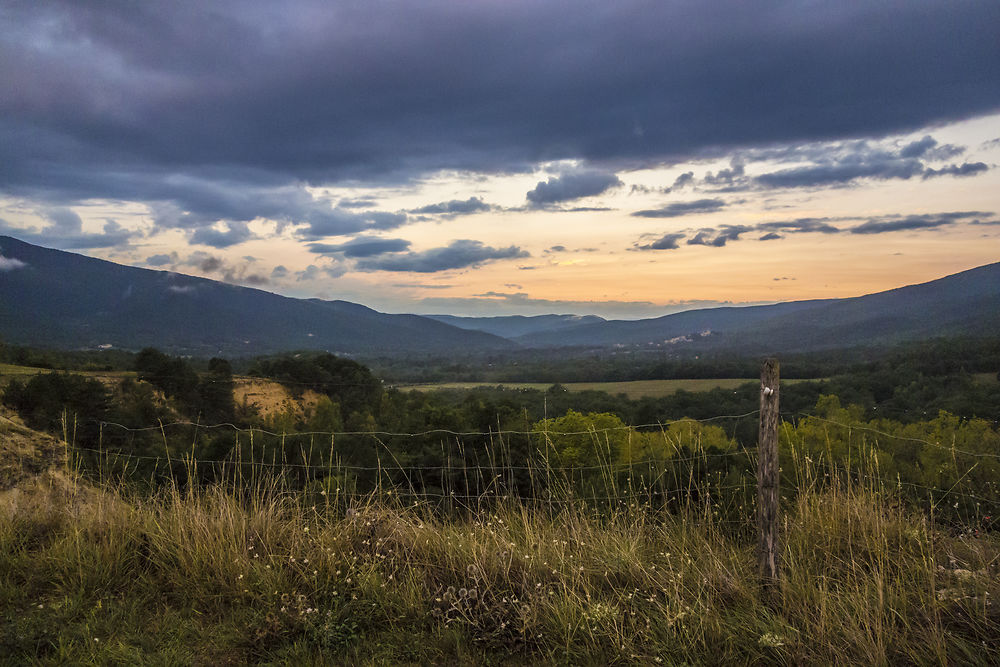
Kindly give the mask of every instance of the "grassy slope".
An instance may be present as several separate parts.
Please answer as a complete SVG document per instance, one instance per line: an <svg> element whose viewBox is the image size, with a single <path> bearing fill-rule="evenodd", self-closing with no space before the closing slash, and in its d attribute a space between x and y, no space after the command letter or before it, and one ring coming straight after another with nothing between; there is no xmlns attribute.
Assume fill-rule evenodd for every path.
<svg viewBox="0 0 1000 667"><path fill-rule="evenodd" d="M423 507L401 507L389 496L356 500L348 512L329 496L284 493L262 482L243 500L220 487L190 495L173 489L144 500L113 488L72 495L64 485L41 481L0 497L0 657L11 665L29 662L199 664L508 664L855 663L997 663L1000 659L1000 614L992 602L1000 592L1000 542L994 537L956 536L901 508L883 489L854 487L805 492L786 508L783 536L784 584L772 599L757 589L751 522L734 525L717 520L710 509L693 502L669 514L623 503L602 514L571 504L557 510L510 501L446 518Z"/></svg>

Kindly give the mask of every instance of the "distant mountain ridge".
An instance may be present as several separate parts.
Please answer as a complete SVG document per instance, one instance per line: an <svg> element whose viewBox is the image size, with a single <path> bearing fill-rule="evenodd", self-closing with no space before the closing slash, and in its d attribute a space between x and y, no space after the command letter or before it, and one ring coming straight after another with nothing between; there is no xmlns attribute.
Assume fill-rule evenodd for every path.
<svg viewBox="0 0 1000 667"><path fill-rule="evenodd" d="M0 235L0 255L16 266L0 273L0 337L11 343L74 348L108 345L134 350L151 345L180 354L240 356L310 349L352 354L446 353L458 349L481 351L510 349L516 346L506 339L477 331L468 331L414 315L389 315L349 302L291 298L255 289L169 272L130 267L67 252L39 247Z"/></svg>
<svg viewBox="0 0 1000 667"><path fill-rule="evenodd" d="M799 301L760 306L714 308L688 311L645 320L607 320L591 315L500 316L471 318L443 315L384 314L359 304L339 300L295 299L260 290L180 274L126 266L71 253L36 246L0 235L0 339L10 343L69 348L94 348L105 344L130 350L152 345L171 352L204 356L242 356L311 349L354 355L400 356L414 353L445 356L555 347L655 349L686 351L723 351L745 354L771 354L886 344L936 337L997 335L1000 330L1000 263L994 263L924 283L853 298Z"/></svg>
<svg viewBox="0 0 1000 667"><path fill-rule="evenodd" d="M851 298L788 302L763 306L717 308L687 311L654 319L597 323L558 333L539 332L515 338L517 342L526 347L557 347L577 345L600 347L617 346L668 346L678 344L677 338L688 338L701 349L725 349L732 352L755 353L800 352L865 345L886 344L941 336L996 335L1000 328L1000 263L993 263L929 282Z"/></svg>
<svg viewBox="0 0 1000 667"><path fill-rule="evenodd" d="M587 325L607 322L604 318L594 315L564 315L559 315L468 317L448 315L428 315L424 316L464 329L482 331L507 338L515 338L548 332L559 332Z"/></svg>

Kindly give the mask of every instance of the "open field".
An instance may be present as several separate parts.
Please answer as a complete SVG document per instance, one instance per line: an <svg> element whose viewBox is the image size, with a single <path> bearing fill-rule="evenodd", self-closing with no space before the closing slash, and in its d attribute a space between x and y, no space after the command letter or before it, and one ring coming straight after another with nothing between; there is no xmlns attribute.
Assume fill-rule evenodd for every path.
<svg viewBox="0 0 1000 667"><path fill-rule="evenodd" d="M613 395L621 393L632 399L647 397L658 398L670 395L679 390L698 392L720 388L725 389L734 389L743 384L757 382L758 378L722 378L718 379L681 379L610 382L574 382L561 384L570 392L579 392L592 390L606 392ZM241 403L245 397L268 414L288 407L293 403L288 392L275 382L258 378L234 376L237 403ZM448 382L407 385L397 385L398 389L405 391L431 391L449 389L471 389L483 386L501 386L507 389L532 389L544 391L551 387L552 383L497 383L473 382ZM24 378L53 370L7 364L0 364L0 387L14 377ZM79 371L68 371L101 380L135 377L135 372ZM997 381L993 374L979 374L976 381L985 382ZM315 403L316 395L306 397L309 404ZM782 380L785 385L803 380Z"/></svg>
<svg viewBox="0 0 1000 667"><path fill-rule="evenodd" d="M985 385L991 385L1000 382L1000 377L995 373L974 373L972 376L975 383Z"/></svg>
<svg viewBox="0 0 1000 667"><path fill-rule="evenodd" d="M126 377L135 377L136 373L132 371L78 370L61 371L56 369L43 368L0 363L0 386L5 386L11 379L18 378L26 379L34 375L57 372L64 372L81 375L107 383L116 382Z"/></svg>
<svg viewBox="0 0 1000 667"><path fill-rule="evenodd" d="M582 382L561 384L569 391L578 392L591 390L602 391L613 395L622 393L631 399L647 397L658 398L670 395L679 390L695 392L706 391L718 388L727 389L734 389L744 384L758 382L759 378L723 378L721 379L687 379L649 380L614 382ZM446 389L471 389L483 386L502 386L508 389L527 389L546 390L553 385L549 383L497 383L493 384L478 382L449 382L398 386L402 390L431 391ZM783 383L801 382L803 380L783 380Z"/></svg>

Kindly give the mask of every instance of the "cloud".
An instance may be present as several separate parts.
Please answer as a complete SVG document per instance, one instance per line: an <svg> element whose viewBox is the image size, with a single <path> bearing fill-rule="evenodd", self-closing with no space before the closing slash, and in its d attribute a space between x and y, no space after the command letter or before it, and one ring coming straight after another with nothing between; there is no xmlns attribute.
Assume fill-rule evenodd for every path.
<svg viewBox="0 0 1000 667"><path fill-rule="evenodd" d="M889 217L873 218L860 225L850 228L851 234L875 234L899 231L908 231L939 228L952 225L965 218L972 217L979 214L979 212L956 212L950 213L919 215L911 215L903 217Z"/></svg>
<svg viewBox="0 0 1000 667"><path fill-rule="evenodd" d="M338 201L337 206L344 209L361 208L368 208L373 206L377 203L375 199L371 198L363 197L361 198L345 198Z"/></svg>
<svg viewBox="0 0 1000 667"><path fill-rule="evenodd" d="M406 214L375 211L358 213L337 209L332 209L320 215L312 217L308 222L305 227L297 230L298 235L304 240L316 240L329 236L338 236L371 230L388 230L403 226L408 220Z"/></svg>
<svg viewBox="0 0 1000 667"><path fill-rule="evenodd" d="M970 163L966 162L961 165L950 165L937 169L928 168L923 174L924 179L941 176L949 175L959 177L972 176L986 171L990 168L985 163L981 162Z"/></svg>
<svg viewBox="0 0 1000 667"><path fill-rule="evenodd" d="M745 174L745 165L740 155L731 159L731 168L719 170L714 176L711 172L705 174L704 182L709 185L731 185L742 178Z"/></svg>
<svg viewBox="0 0 1000 667"><path fill-rule="evenodd" d="M396 253L406 251L410 246L412 242L402 239L391 239L375 237L360 236L343 243L337 244L309 243L310 252L321 254L339 253L348 258L364 258L389 253Z"/></svg>
<svg viewBox="0 0 1000 667"><path fill-rule="evenodd" d="M102 232L83 232L83 220L74 210L64 207L48 207L35 211L47 224L40 230L36 231L14 227L0 219L0 232L8 233L26 242L47 247L70 250L103 248L128 245L132 239L141 236L141 233L123 228L117 221L109 219L105 220Z"/></svg>
<svg viewBox="0 0 1000 667"><path fill-rule="evenodd" d="M16 258L10 258L0 255L0 272L5 272L27 267L26 263Z"/></svg>
<svg viewBox="0 0 1000 667"><path fill-rule="evenodd" d="M769 188L787 188L843 185L859 179L865 178L878 180L901 179L905 180L921 174L924 168L922 163L916 158L901 159L893 157L882 159L838 162L830 164L811 165L776 171L760 175L755 178L755 182Z"/></svg>
<svg viewBox="0 0 1000 667"><path fill-rule="evenodd" d="M687 245L701 245L715 247L723 247L730 241L734 241L739 240L741 235L753 230L754 227L739 225L722 225L719 229L707 228L699 230L694 237L689 238L686 242Z"/></svg>
<svg viewBox="0 0 1000 667"><path fill-rule="evenodd" d="M178 259L176 252L169 254L158 254L147 257L145 263L150 266L163 266L176 263Z"/></svg>
<svg viewBox="0 0 1000 667"><path fill-rule="evenodd" d="M216 274L219 279L225 282L235 284L264 285L270 282L269 278L262 274L253 272L250 268L253 262L246 262L238 266L233 266L222 258L202 251L195 251L185 259L177 263L181 266L190 266L195 267L204 274Z"/></svg>
<svg viewBox="0 0 1000 667"><path fill-rule="evenodd" d="M935 160L942 160L957 156L965 152L963 147L948 144L940 145L937 140L930 135L926 135L919 140L916 140L906 145L900 150L899 155L904 158L910 158L917 157Z"/></svg>
<svg viewBox="0 0 1000 667"><path fill-rule="evenodd" d="M454 217L460 215L465 215L479 212L490 211L493 207L477 197L471 197L466 200L452 200L435 204L428 205L410 210L410 213L419 214L426 214L441 215L445 217Z"/></svg>
<svg viewBox="0 0 1000 667"><path fill-rule="evenodd" d="M809 144L776 150L750 151L746 154L761 159L807 162L807 164L744 178L734 185L739 189L766 188L838 187L851 185L860 180L906 180L918 176L925 178L947 175L957 176L970 175L989 168L984 163L953 165L938 170L928 166L927 162L947 159L965 153L965 148L949 144L941 144L932 136L926 135L920 139L910 142L900 147L894 143L863 140L842 142Z"/></svg>
<svg viewBox="0 0 1000 667"><path fill-rule="evenodd" d="M296 272L295 274L297 282L310 281L320 278L322 273L321 269L315 265L308 265L304 270Z"/></svg>
<svg viewBox="0 0 1000 667"><path fill-rule="evenodd" d="M696 11L685 5L626 2L583 7L570 21L559 4L527 3L513 5L391 2L332 8L319 0L299 0L281 12L221 0L208 7L200 3L173 3L160 7L83 3L20 3L7 12L0 37L5 47L4 89L18 91L3 107L7 136L18 139L11 171L21 181L38 176L39 167L64 156L78 169L87 163L127 169L138 161L174 167L237 165L251 177L277 169L305 180L445 169L511 168L544 159L643 159L692 153L711 145L726 147L825 137L871 135L964 118L997 108L996 73L997 49L991 29L999 17L992 1L904 5L888 13L868 4L844 3L817 11L812 5L780 1L763 10L728 0L700 3ZM32 157L21 147L38 146Z"/></svg>
<svg viewBox="0 0 1000 667"><path fill-rule="evenodd" d="M423 251L373 258L362 259L356 265L357 269L363 271L383 271L429 273L477 266L492 261L503 259L530 257L529 253L516 246L510 246L506 248L493 248L475 240L454 240L449 245Z"/></svg>
<svg viewBox="0 0 1000 667"><path fill-rule="evenodd" d="M694 183L694 171L688 171L678 176L671 187L674 190L681 189Z"/></svg>
<svg viewBox="0 0 1000 667"><path fill-rule="evenodd" d="M671 250L679 248L678 241L685 238L685 233L668 233L651 243L643 245L637 245L636 248L640 250L660 250L669 249Z"/></svg>
<svg viewBox="0 0 1000 667"><path fill-rule="evenodd" d="M800 218L795 220L760 223L755 226L755 229L767 232L776 232L781 231L795 233L814 233L833 234L838 233L843 230L828 223L832 218Z"/></svg>
<svg viewBox="0 0 1000 667"><path fill-rule="evenodd" d="M245 222L230 221L226 224L227 230L221 231L213 227L198 228L190 237L190 243L205 245L220 249L239 244L257 237L249 228Z"/></svg>
<svg viewBox="0 0 1000 667"><path fill-rule="evenodd" d="M286 277L289 273L288 269L283 265L279 265L274 267L271 273L271 279L280 279Z"/></svg>
<svg viewBox="0 0 1000 667"><path fill-rule="evenodd" d="M725 247L729 242L741 240L742 235L754 232L764 232L757 240L762 241L779 240L785 238L784 234L814 233L827 234L849 233L854 234L874 234L897 231L937 228L962 223L972 225L989 225L1000 224L1000 220L991 220L993 213L980 211L958 211L933 214L893 215L868 218L863 223L850 227L836 227L830 222L856 222L860 218L801 218L792 220L764 222L753 225L721 225L717 228L704 228L697 230L684 244L714 247ZM687 238L687 231L667 234L654 242L634 245L634 250L678 249L680 240Z"/></svg>
<svg viewBox="0 0 1000 667"><path fill-rule="evenodd" d="M631 215L636 217L655 218L665 218L678 217L691 214L708 213L718 211L726 207L725 200L717 199L703 199L685 202L676 202L657 209L635 211Z"/></svg>
<svg viewBox="0 0 1000 667"><path fill-rule="evenodd" d="M615 173L594 169L581 169L573 171L566 171L545 181L538 182L537 186L526 194L526 198L533 206L537 207L601 194L615 187L623 186L623 182L619 179Z"/></svg>
<svg viewBox="0 0 1000 667"><path fill-rule="evenodd" d="M176 228L194 234L222 223L231 236L201 232L214 248L236 240L232 225L262 218L296 228L306 241L392 229L413 221L401 212L353 215L376 204L372 198L325 199L322 186L398 185L439 173L530 174L538 164L570 159L592 165L591 179L561 175L540 183L529 203L540 206L605 192L623 170L753 147L839 141L856 137L882 137L994 112L1000 107L999 77L1000 55L993 28L1000 18L995 1L902 3L890 13L876 3L834 3L818 11L813 4L777 1L763 9L731 0L698 3L586 2L571 18L560 3L327 3L320 0L294 0L281 10L222 0L207 3L8 3L0 29L0 81L9 93L0 99L0 145L4 146L1 193L47 208L97 199L143 203L157 229ZM771 176L786 187L849 183L857 179L903 177L907 161L945 160L949 150L925 138L896 147L895 165L809 164L818 171ZM33 241L66 249L124 246L133 238L112 226L99 234L33 236ZM766 187L729 167L712 175L715 188Z"/></svg>

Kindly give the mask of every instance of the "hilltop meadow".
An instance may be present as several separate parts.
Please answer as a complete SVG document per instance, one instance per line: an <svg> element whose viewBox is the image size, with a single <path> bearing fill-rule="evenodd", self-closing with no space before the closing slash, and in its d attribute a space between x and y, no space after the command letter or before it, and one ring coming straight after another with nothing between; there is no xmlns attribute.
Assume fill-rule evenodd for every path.
<svg viewBox="0 0 1000 667"><path fill-rule="evenodd" d="M966 365L972 343L952 347L961 361L906 352L782 386L780 572L778 585L765 590L756 567L756 452L758 381L643 397L550 385L543 389L488 386L415 391L394 388L356 361L320 354L242 360L186 360L153 350L103 360L20 348L4 349L0 425L0 654L7 663L382 664L714 664L741 663L995 664L999 659L1000 539L995 518L1000 508L1000 433L997 428L1000 383L988 367L996 342L981 342L980 366Z"/></svg>

